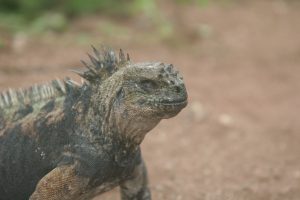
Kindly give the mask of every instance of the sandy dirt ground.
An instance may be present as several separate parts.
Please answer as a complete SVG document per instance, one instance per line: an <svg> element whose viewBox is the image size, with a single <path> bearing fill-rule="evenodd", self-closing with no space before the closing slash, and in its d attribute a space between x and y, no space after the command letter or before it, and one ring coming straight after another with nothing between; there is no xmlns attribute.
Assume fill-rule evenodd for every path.
<svg viewBox="0 0 300 200"><path fill-rule="evenodd" d="M213 4L205 8L190 6L177 7L167 4L161 5L166 18L174 22L175 36L170 38L152 37L151 26L145 26L142 18L128 21L117 20L121 30L125 30L126 34L117 32L111 33L103 32L101 27L108 19L102 16L89 17L77 20L70 27L68 31L62 34L48 33L42 36L31 37L20 34L14 35L4 34L9 47L0 50L0 89L11 87L26 87L34 83L42 83L57 77L71 76L76 78L68 69L80 67L80 59L86 58L85 52L89 51L89 44L105 43L117 48L122 47L130 53L133 61L159 60L174 64L183 74L189 96L189 105L175 118L163 121L148 134L142 145L142 149L148 168L153 199L162 200L300 200L300 194L300 65L300 5L295 1L263 1L248 1L248 2L225 5ZM93 200L119 200L119 191L116 189Z"/></svg>

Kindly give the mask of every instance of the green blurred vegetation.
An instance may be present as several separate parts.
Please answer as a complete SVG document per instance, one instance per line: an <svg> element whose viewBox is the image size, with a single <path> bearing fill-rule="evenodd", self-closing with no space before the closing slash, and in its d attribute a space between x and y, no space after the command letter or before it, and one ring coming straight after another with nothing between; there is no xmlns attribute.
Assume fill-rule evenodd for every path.
<svg viewBox="0 0 300 200"><path fill-rule="evenodd" d="M164 11L158 7L158 0L0 0L0 30L16 33L20 32L28 34L35 34L44 33L48 31L55 32L62 32L67 29L69 24L72 19L85 15L96 14L107 15L116 18L132 18L143 15L140 19L149 22L146 26L152 26L154 37L158 37L166 41L172 41L174 39L176 24L165 16ZM100 32L105 35L115 35L121 32L123 37L129 35L129 31L124 27L119 24L113 22L113 20L108 20L107 23L101 23ZM212 2L227 2L233 0L172 0L168 3L174 3L180 6L192 4L201 7L199 8L205 7ZM198 28L199 35L204 38L210 36L212 31L210 27L204 25ZM89 40L88 34L84 33L79 33L78 40L79 43L87 43ZM0 40L0 48L4 46L4 42Z"/></svg>
<svg viewBox="0 0 300 200"><path fill-rule="evenodd" d="M24 17L31 19L38 16L42 13L51 11L64 13L68 17L72 16L76 16L88 13L92 13L98 11L104 12L108 14L124 15L128 15L132 10L137 8L137 6L146 7L154 1L150 0L112 0L114 1L106 0L0 0L0 11L6 13L16 13L20 14Z"/></svg>
<svg viewBox="0 0 300 200"><path fill-rule="evenodd" d="M204 6L208 5L208 3L212 0L175 0L176 3L185 4L197 3L199 6Z"/></svg>
<svg viewBox="0 0 300 200"><path fill-rule="evenodd" d="M152 19L156 24L160 30L158 31L163 35L169 36L172 31L172 25L163 16L163 10L159 10L158 0L0 0L0 29L12 31L39 32L50 30L57 31L57 32L64 31L67 27L69 21L78 16L86 15L95 13L99 13L116 17L125 18L134 17L141 13L145 16ZM178 5L193 4L203 8L213 2L216 3L228 4L234 2L242 2L247 0L171 0ZM283 0L290 2L299 0Z"/></svg>
<svg viewBox="0 0 300 200"><path fill-rule="evenodd" d="M142 12L147 16L157 16L156 2L153 0L0 0L0 27L14 31L24 30L30 29L34 32L40 32L49 29L56 31L61 31L65 29L69 20L75 17L95 13L99 13L119 17L131 17L141 12Z"/></svg>

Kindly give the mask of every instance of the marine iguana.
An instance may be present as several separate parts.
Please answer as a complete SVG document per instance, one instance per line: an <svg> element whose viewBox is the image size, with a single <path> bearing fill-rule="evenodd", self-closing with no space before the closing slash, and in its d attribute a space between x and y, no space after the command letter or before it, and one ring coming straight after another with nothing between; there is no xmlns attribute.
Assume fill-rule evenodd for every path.
<svg viewBox="0 0 300 200"><path fill-rule="evenodd" d="M139 145L143 141L145 134L155 127L161 120L173 117L181 111L187 104L187 94L182 77L171 64L165 64L160 62L132 63L121 49L117 57L114 51L104 46L99 50L93 47L94 56L89 54L90 59L89 63L82 61L86 68L82 71L74 71L86 80L79 84L68 78L62 81L56 80L44 85L36 85L24 90L10 90L0 93L0 200L70 200L91 199L97 195L120 185L121 200L150 200L151 196L148 185L146 168L141 153Z"/></svg>

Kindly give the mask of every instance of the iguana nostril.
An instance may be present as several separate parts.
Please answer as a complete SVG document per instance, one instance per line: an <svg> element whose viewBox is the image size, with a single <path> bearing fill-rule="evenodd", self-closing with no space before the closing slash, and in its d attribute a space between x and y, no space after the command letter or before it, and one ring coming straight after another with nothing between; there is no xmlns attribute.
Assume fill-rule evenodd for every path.
<svg viewBox="0 0 300 200"><path fill-rule="evenodd" d="M176 86L175 89L177 93L180 93L181 89L179 86Z"/></svg>

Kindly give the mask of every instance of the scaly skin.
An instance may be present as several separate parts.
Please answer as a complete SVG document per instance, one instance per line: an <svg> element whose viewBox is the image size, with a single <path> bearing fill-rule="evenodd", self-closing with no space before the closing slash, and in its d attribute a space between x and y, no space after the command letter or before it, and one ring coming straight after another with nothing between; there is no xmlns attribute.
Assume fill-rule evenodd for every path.
<svg viewBox="0 0 300 200"><path fill-rule="evenodd" d="M162 120L176 116L187 104L187 93L181 76L174 69L172 65L168 65L158 62L132 64L120 50L119 61L112 50L105 48L100 52L94 48L95 56L90 56L92 64L85 64L88 70L83 72L76 72L88 82L78 85L69 79L63 83L56 81L49 85L37 86L25 91L12 91L0 94L0 200L21 200L25 199L36 200L71 200L90 199L117 186L121 187L121 200L150 200L151 196L148 184L146 167L142 158L139 146L146 134Z"/></svg>

